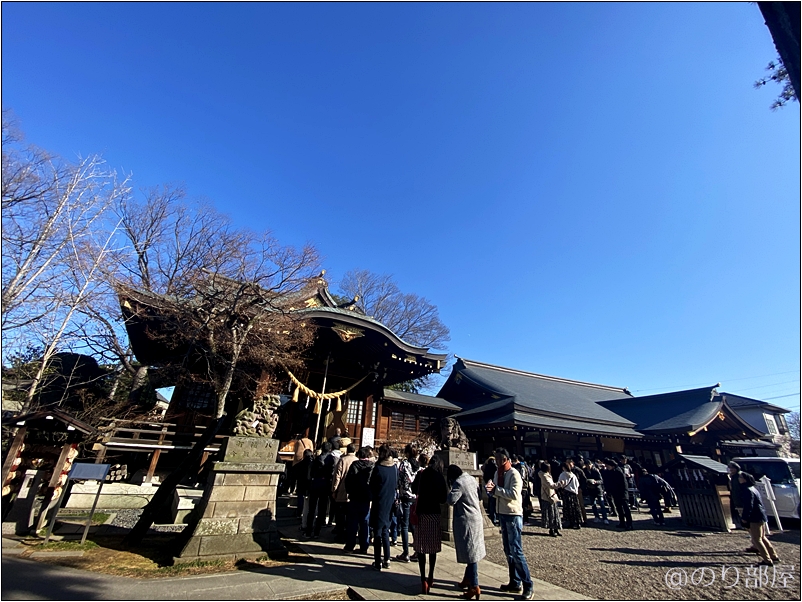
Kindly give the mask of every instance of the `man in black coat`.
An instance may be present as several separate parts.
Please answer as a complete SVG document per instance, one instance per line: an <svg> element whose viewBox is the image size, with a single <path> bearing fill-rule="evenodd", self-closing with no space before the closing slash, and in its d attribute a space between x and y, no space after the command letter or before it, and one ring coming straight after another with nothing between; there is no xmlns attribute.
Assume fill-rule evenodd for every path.
<svg viewBox="0 0 802 602"><path fill-rule="evenodd" d="M728 463L728 467L730 478L730 507L732 519L737 529L743 528L741 522L741 515L746 497L743 486L740 482L739 477L741 473L741 466L737 463L733 461Z"/></svg>
<svg viewBox="0 0 802 602"><path fill-rule="evenodd" d="M645 499L649 506L651 513L656 524L661 525L665 524L664 517L661 505L662 490L669 485L659 476L650 474L647 469L641 469L641 475L639 481L639 489L642 499Z"/></svg>
<svg viewBox="0 0 802 602"><path fill-rule="evenodd" d="M483 485L487 485L488 481L494 480L498 469L494 456L490 456L483 466L482 468L483 474ZM492 496L488 496L488 501L487 505L488 515L491 521L495 525L499 524L496 512L496 499Z"/></svg>
<svg viewBox="0 0 802 602"><path fill-rule="evenodd" d="M619 523L618 527L627 530L632 530L633 526L631 512L628 501L628 490L627 481L623 471L616 464L613 460L608 458L604 460L606 469L602 475L605 488L609 494L614 505L619 518Z"/></svg>
<svg viewBox="0 0 802 602"><path fill-rule="evenodd" d="M358 541L360 553L367 553L369 549L369 528L368 521L370 510L371 493L369 483L374 463L370 458L370 449L363 447L357 452L357 460L352 463L345 478L345 486L348 497L347 508L346 543L343 549L347 552L352 552Z"/></svg>
<svg viewBox="0 0 802 602"><path fill-rule="evenodd" d="M308 495L309 475L310 468L313 458L313 452L310 448L303 452L303 459L291 468L294 473L294 478L296 486L297 504L297 516L301 517L303 515L304 499ZM302 525L305 529L305 525Z"/></svg>
<svg viewBox="0 0 802 602"><path fill-rule="evenodd" d="M307 520L306 537L313 537L313 529L312 518L316 516L314 523L314 537L318 537L326 520L335 460L331 453L332 447L331 443L327 441L321 445L321 454L311 462L309 477L309 516Z"/></svg>

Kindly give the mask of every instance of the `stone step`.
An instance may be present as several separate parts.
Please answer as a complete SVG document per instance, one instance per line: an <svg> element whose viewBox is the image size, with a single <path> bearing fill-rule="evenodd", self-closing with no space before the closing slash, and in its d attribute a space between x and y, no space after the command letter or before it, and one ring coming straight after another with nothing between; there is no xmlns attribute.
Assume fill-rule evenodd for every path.
<svg viewBox="0 0 802 602"><path fill-rule="evenodd" d="M293 495L294 496L279 496L276 500L277 508L288 507L293 507L293 508L297 507L297 497Z"/></svg>

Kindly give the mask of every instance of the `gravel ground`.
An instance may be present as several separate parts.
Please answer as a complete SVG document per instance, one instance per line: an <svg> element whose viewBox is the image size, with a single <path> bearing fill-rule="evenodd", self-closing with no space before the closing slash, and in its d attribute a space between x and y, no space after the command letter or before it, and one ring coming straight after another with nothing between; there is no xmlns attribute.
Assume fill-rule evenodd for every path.
<svg viewBox="0 0 802 602"><path fill-rule="evenodd" d="M112 526L130 529L133 528L142 512L142 509L124 509L122 510L114 510L116 516L110 524ZM152 525L150 530L158 532L180 532L184 529L186 525Z"/></svg>
<svg viewBox="0 0 802 602"><path fill-rule="evenodd" d="M614 528L617 522L614 517L609 525L589 523L588 527L578 530L565 530L562 538L551 538L542 527L524 527L523 546L532 576L594 598L610 600L685 599L720 600L800 600L800 533L798 523L781 535L775 531L770 538L783 562L782 566L791 575L786 581L787 587L783 588L780 567L769 568L760 582L754 577L759 557L741 551L750 544L748 533L741 531L726 533L690 530L684 526L676 510L671 514L666 514L666 527L656 527L647 512L633 512L635 530L623 533ZM487 542L488 560L505 566L505 560L500 539ZM540 523L538 512L532 517Z"/></svg>

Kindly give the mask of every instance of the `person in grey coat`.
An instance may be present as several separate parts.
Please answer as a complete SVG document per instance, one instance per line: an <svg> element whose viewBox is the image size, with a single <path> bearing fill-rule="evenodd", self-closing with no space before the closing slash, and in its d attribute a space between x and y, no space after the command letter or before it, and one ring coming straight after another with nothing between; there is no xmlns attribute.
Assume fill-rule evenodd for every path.
<svg viewBox="0 0 802 602"><path fill-rule="evenodd" d="M465 473L457 466L452 464L448 467L446 476L451 488L447 498L447 503L453 507L453 528L454 540L457 562L463 564L467 564L463 579L459 587L467 590L462 597L469 600L475 596L478 601L481 592L478 582L478 563L486 554L484 539L484 532L482 508L478 492L478 484L475 478Z"/></svg>

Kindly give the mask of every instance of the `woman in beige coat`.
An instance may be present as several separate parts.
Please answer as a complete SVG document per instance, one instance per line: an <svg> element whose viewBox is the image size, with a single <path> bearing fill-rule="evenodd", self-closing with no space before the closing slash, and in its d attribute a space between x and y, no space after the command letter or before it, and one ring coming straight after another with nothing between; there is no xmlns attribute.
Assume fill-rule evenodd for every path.
<svg viewBox="0 0 802 602"><path fill-rule="evenodd" d="M541 500L542 526L549 529L549 535L554 537L562 535L562 528L559 511L557 505L558 497L555 491L557 486L552 478L550 465L546 462L542 462L538 474L540 478L541 486L540 498Z"/></svg>

